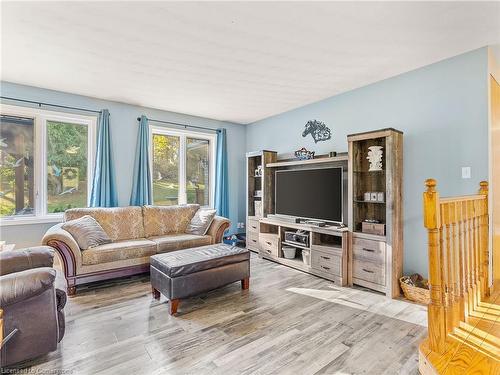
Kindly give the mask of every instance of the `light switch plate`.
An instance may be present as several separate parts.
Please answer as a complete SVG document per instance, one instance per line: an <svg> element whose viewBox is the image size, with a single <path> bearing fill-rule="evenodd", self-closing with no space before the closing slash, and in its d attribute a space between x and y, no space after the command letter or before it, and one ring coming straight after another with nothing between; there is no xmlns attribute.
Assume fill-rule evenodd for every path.
<svg viewBox="0 0 500 375"><path fill-rule="evenodd" d="M471 177L471 167L462 167L462 179L470 179Z"/></svg>

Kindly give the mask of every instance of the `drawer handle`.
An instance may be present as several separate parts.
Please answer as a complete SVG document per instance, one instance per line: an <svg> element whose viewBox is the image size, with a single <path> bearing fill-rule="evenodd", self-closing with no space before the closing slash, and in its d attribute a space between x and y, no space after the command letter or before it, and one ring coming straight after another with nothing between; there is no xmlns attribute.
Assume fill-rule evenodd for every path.
<svg viewBox="0 0 500 375"><path fill-rule="evenodd" d="M266 241L266 244L271 245L272 245L272 243L268 241Z"/></svg>
<svg viewBox="0 0 500 375"><path fill-rule="evenodd" d="M322 256L321 257L321 258L326 260L330 260L330 257Z"/></svg>
<svg viewBox="0 0 500 375"><path fill-rule="evenodd" d="M362 248L362 250L369 252L375 252L375 250L366 248Z"/></svg>
<svg viewBox="0 0 500 375"><path fill-rule="evenodd" d="M267 249L265 249L266 252L270 254L271 254L271 251Z"/></svg>
<svg viewBox="0 0 500 375"><path fill-rule="evenodd" d="M330 267L322 266L320 267L326 270L330 270Z"/></svg>
<svg viewBox="0 0 500 375"><path fill-rule="evenodd" d="M255 226L250 226L254 229L257 229L257 227Z"/></svg>
<svg viewBox="0 0 500 375"><path fill-rule="evenodd" d="M374 273L374 271L363 268L362 270L365 272L370 273Z"/></svg>
<svg viewBox="0 0 500 375"><path fill-rule="evenodd" d="M257 240L253 239L251 240L255 243L257 243Z"/></svg>

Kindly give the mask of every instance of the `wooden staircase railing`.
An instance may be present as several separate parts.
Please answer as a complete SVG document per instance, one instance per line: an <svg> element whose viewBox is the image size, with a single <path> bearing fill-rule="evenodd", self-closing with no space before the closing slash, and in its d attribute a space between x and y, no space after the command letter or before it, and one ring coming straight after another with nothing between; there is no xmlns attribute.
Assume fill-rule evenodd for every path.
<svg viewBox="0 0 500 375"><path fill-rule="evenodd" d="M453 341L453 333L460 329L462 322L467 322L489 294L488 280L489 258L488 235L488 182L481 181L478 194L448 198L441 198L436 190L436 180L428 179L425 183L427 190L423 193L424 213L424 224L428 232L429 280L431 301L428 307L428 338L420 346L420 372L425 373L446 373L438 369L445 369L443 357L451 354L450 345L461 345ZM438 364L432 362L431 358L435 359Z"/></svg>

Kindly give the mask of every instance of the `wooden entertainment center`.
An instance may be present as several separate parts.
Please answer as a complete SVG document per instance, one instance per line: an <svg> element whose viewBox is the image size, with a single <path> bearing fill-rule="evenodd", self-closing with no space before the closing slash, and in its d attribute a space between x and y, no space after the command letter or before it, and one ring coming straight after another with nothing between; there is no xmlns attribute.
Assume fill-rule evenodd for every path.
<svg viewBox="0 0 500 375"><path fill-rule="evenodd" d="M357 284L384 293L389 297L396 297L400 293L398 281L402 274L403 245L402 228L402 133L394 129L384 129L376 131L348 136L349 152L334 157L322 156L308 160L278 160L275 151L260 151L247 154L247 248L258 253L261 257L332 281L341 286ZM275 215L275 171L329 168L342 166L343 226L333 225L319 226L297 222L292 218ZM366 155L374 148L383 150L380 167L374 168ZM286 236L298 230L306 243L287 240ZM289 246L296 249L294 258L288 259L284 253L290 251Z"/></svg>
<svg viewBox="0 0 500 375"><path fill-rule="evenodd" d="M347 227L342 228L328 227L318 227L310 225L296 223L274 218L264 218L259 221L259 252L262 257L330 280L343 286L348 284L347 272L348 258L347 254L349 245L348 232ZM285 232L289 230L291 231L298 230L302 230L309 238L307 246L285 241ZM282 245L286 245L298 248L300 254L293 259L287 259L283 256ZM303 259L302 249L309 253L309 262L305 263Z"/></svg>

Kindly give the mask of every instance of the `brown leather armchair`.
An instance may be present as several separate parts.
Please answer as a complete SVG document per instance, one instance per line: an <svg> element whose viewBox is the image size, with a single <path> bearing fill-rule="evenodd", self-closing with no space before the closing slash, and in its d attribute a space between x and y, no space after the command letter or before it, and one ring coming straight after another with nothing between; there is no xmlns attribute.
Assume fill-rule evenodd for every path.
<svg viewBox="0 0 500 375"><path fill-rule="evenodd" d="M0 252L0 307L3 311L3 341L1 349L1 367L7 366L35 358L56 349L64 334L65 328L65 319L63 309L66 302L66 295L64 291L55 288L56 271L53 267L54 250L47 246L43 246L16 250Z"/></svg>

